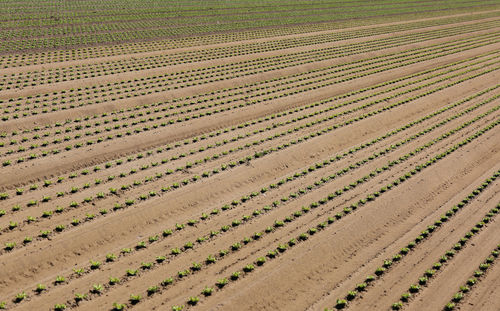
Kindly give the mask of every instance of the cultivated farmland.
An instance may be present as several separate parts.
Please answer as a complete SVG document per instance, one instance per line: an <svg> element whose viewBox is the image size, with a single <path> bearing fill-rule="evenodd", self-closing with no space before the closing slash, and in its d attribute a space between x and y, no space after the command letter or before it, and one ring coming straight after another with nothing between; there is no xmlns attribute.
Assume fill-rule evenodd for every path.
<svg viewBox="0 0 500 311"><path fill-rule="evenodd" d="M474 310L496 311L500 310L500 222L497 218L500 211L500 3L496 0L409 0L231 1L171 0L84 1L4 0L0 6L0 309L13 310Z"/></svg>

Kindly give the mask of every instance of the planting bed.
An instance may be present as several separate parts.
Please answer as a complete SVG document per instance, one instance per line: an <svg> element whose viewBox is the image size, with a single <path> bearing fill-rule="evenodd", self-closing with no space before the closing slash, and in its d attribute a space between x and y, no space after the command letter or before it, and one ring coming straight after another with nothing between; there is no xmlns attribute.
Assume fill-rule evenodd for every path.
<svg viewBox="0 0 500 311"><path fill-rule="evenodd" d="M8 1L0 3L0 247L0 309L20 310L499 310L500 196L500 4L491 0L391 1L158 1L86 1L56 3L49 1Z"/></svg>

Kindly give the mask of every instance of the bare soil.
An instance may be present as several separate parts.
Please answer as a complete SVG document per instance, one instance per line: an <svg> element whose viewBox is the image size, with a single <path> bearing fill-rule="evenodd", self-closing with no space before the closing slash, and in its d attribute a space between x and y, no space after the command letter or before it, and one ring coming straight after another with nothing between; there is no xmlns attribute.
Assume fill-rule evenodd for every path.
<svg viewBox="0 0 500 311"><path fill-rule="evenodd" d="M388 310L437 260L500 203L500 87L499 43L489 41L475 48L454 51L434 59L418 59L389 70L389 61L368 73L357 68L316 76L320 69L375 57L379 59L413 49L447 44L500 30L494 28L368 52L359 53L226 80L56 112L0 122L0 132L6 132L0 152L0 191L8 195L0 200L0 298L8 310L53 310L58 303L72 310L113 310L113 303L125 304L128 310L167 310L184 304L184 310L330 310L368 276L468 196L469 202L365 288L346 304L344 310ZM441 310L500 242L500 225L495 213L490 214L491 220L469 239L401 309L406 310ZM477 20L387 34L171 66L0 93L0 97L6 99L127 80L301 52L409 34L474 24ZM40 65L5 69L6 74L126 59L141 62L144 57L216 48L310 36L329 31ZM456 306L457 310L499 310L500 264L496 261ZM169 120L159 118L167 112L192 119L141 132L131 130ZM180 104L199 101L189 106L163 111L139 106L174 99ZM119 122L141 121L135 125L116 129L110 119L132 115ZM51 150L79 143L84 146L55 154ZM201 112L234 106L224 112L194 117ZM112 139L86 146L87 141L113 134ZM91 116L76 130L74 118ZM130 295L141 295L140 301L133 305ZM31 154L46 151L47 155L29 159ZM481 191L473 192L490 177L490 181ZM50 142L67 137L67 141L55 145ZM226 277L227 285L218 287L217 282ZM201 292L207 287L214 289L209 296ZM122 137L113 136L128 130L132 132ZM110 276L121 280L111 286ZM81 301L75 301L75 294L85 295ZM35 291L39 283L46 287L40 292ZM127 270L137 270L135 277L127 274ZM210 110L201 106L217 102ZM133 107L130 112L110 112ZM286 250L276 251L279 245L286 245ZM55 124L73 119L62 127ZM172 277L173 284L161 283ZM48 146L35 145L47 140ZM345 106L325 110L346 102Z"/></svg>

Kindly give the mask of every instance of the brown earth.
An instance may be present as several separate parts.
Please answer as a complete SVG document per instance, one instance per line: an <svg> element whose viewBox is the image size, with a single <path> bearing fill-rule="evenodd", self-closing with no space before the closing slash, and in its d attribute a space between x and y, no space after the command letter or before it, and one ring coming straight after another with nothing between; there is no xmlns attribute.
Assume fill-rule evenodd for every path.
<svg viewBox="0 0 500 311"><path fill-rule="evenodd" d="M15 120L0 121L0 129L8 134L0 139L0 161L12 160L0 168L0 189L10 196L0 201L0 266L0 302L5 301L7 310L53 310L58 303L72 310L113 310L113 303L127 304L127 310L169 310L175 305L185 305L184 310L314 310L335 309L337 302L418 235L500 170L500 70L497 37L477 48L451 53L434 59L403 63L397 68L360 75L355 68L318 77L310 71L437 44L442 45L461 39L496 33L498 28L479 31L327 60L165 92ZM346 305L345 310L388 310L438 259L500 202L500 179L496 179L388 270ZM144 113L139 119L175 112L181 117L212 110L200 105L219 101L222 108L259 99L258 103L126 136L16 164L19 157L85 142L106 135L120 133L136 127L106 130L108 117L99 116L81 124L91 124L90 128L72 129L73 123L55 128L55 122L192 95L195 105L155 113L143 108L116 116ZM495 215L403 306L402 310L441 310L500 241L499 221ZM37 87L16 92L0 92L1 98L10 98L186 70L330 47L331 42L155 69ZM74 61L6 69L10 73L142 57L304 37L329 31ZM500 265L496 261L458 305L458 310L498 310ZM334 42L343 45L444 28L450 24ZM265 255L294 238L300 241L275 257ZM31 144L81 134L61 144L42 147ZM34 125L49 125L47 137L32 139ZM419 171L413 169L455 146L452 152ZM338 191L336 195L299 216L294 213ZM378 191L375 197L351 211L344 209ZM410 178L382 192L382 188L407 173ZM218 289L216 281L227 277L228 284ZM136 125L143 126L164 122L152 119ZM201 294L206 286L215 288L210 296ZM141 295L140 302L134 305L130 300L131 295ZM121 278L119 284L109 285L109 277ZM170 276L175 280L170 286L160 284ZM80 303L75 302L75 294L87 294ZM126 276L127 269L138 270L137 276ZM35 291L38 283L47 286L40 294ZM24 291L27 297L15 302L15 296ZM350 104L327 111L322 110L341 103ZM229 278L234 271L241 272L237 281ZM332 102L305 107L337 96ZM158 286L158 292L148 295L150 286ZM91 260L101 262L95 270L90 267ZM488 126L493 127L479 136L472 136ZM106 261L106 254L116 254L114 261ZM180 278L177 273L189 269L189 275ZM217 257L214 263L205 262L209 255ZM248 264L255 265L252 272L243 271ZM177 256L170 253L175 247L182 251ZM259 257L267 258L263 265L256 264ZM65 278L59 285L54 282L59 275ZM101 294L91 289L101 283ZM457 26L477 23L473 21L453 24ZM263 236L245 240L260 231ZM165 229L173 229L170 235L162 236ZM273 152L252 158L267 149ZM7 152L25 146L26 151ZM340 217L327 226L328 218ZM175 229L176 224L185 224L185 229ZM54 182L48 186L42 186L46 179ZM16 196L16 188L23 188L24 192ZM298 238L303 232L308 239L302 241ZM457 145L471 136L467 145ZM164 262L156 262L158 256L165 256ZM445 107L464 101L450 110ZM192 268L193 263L200 263L199 270ZM101 134L84 134L97 129ZM145 263L153 263L150 268L140 267ZM335 79L347 79L324 86ZM172 150L156 151L168 145ZM48 239L39 235L48 230ZM446 65L450 67L422 73ZM239 251L231 248L240 242ZM237 125L258 120L255 124ZM157 241L147 241L157 235Z"/></svg>

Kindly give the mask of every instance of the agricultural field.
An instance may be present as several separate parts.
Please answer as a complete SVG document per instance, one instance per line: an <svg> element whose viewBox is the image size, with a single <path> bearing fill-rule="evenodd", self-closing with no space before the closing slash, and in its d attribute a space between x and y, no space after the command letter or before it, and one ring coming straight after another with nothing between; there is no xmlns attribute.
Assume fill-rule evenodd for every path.
<svg viewBox="0 0 500 311"><path fill-rule="evenodd" d="M96 1L3 0L0 9L0 310L176 310L469 310L500 311L500 174L500 2L496 0L317 0L233 0L124 0Z"/></svg>

